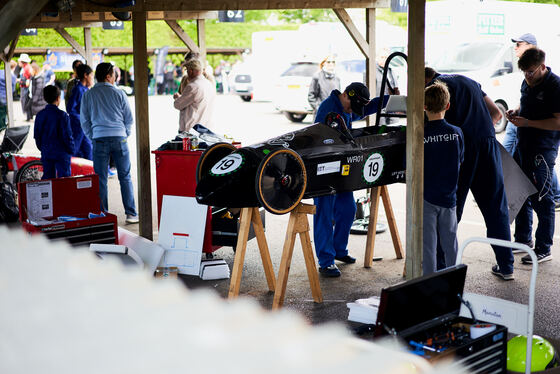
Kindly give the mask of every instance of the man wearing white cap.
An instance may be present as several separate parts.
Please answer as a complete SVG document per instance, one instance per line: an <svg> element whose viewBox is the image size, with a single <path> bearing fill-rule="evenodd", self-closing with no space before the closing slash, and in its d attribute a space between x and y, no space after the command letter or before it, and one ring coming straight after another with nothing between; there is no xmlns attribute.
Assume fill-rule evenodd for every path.
<svg viewBox="0 0 560 374"><path fill-rule="evenodd" d="M31 60L28 54L22 53L19 58L18 62L19 62L21 67L19 80L20 88L21 88L20 99L22 107L23 112L26 116L26 120L29 121L33 118L31 106L29 102L30 101L29 92L29 88L33 72L32 68L30 64Z"/></svg>

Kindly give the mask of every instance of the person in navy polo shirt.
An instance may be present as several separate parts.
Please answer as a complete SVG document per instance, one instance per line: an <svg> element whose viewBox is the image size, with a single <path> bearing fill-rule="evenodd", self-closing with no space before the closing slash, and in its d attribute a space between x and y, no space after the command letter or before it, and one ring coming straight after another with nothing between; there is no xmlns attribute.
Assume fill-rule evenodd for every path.
<svg viewBox="0 0 560 374"><path fill-rule="evenodd" d="M341 273L335 263L335 259L348 264L355 263L356 259L348 254L347 246L351 227L355 216L356 206L352 192L341 192L336 194L317 197L313 199L316 206L316 213L313 217L314 227L314 245L320 267L319 271L322 276L329 277L339 277ZM315 117L315 122L325 123L326 117L330 112L334 112L342 116L348 129L352 128L352 123L376 112L379 101L378 97L371 99L369 90L363 83L353 82L345 88L343 93L336 89L320 104ZM385 95L383 99L385 107L389 96Z"/></svg>
<svg viewBox="0 0 560 374"><path fill-rule="evenodd" d="M46 107L38 113L35 119L34 130L34 136L37 147L41 152L41 160L43 167L43 174L42 179L49 179L59 177L67 177L71 175L71 157L74 151L74 142L68 114L58 108L61 100L61 91L57 86L51 85L43 88L43 94L44 98L47 103Z"/></svg>
<svg viewBox="0 0 560 374"><path fill-rule="evenodd" d="M425 89L425 112L428 119L424 129L424 193L423 216L423 275L431 274L437 270L437 244L439 239L443 253L446 267L454 265L456 260L457 250L457 229L456 196L460 166L464 156L464 148L463 133L461 129L448 123L444 118L446 111L449 107L450 94L445 84L437 81Z"/></svg>
<svg viewBox="0 0 560 374"><path fill-rule="evenodd" d="M425 79L426 85L430 85L433 80L444 82L447 86L450 94L450 108L445 115L445 119L450 123L458 127L463 131L465 148L463 163L460 170L457 193L457 220L460 221L469 189L472 193L484 218L488 237L511 241L511 236L509 222L509 214L503 176L502 162L498 142L495 136L494 124L502 118L501 113L492 100L482 90L480 84L469 78L459 75L443 75L438 73L431 68L425 67ZM513 280L513 265L514 259L511 249L498 246L493 246L494 253L498 264L492 267L492 273L506 280ZM438 268L443 268L438 258Z"/></svg>
<svg viewBox="0 0 560 374"><path fill-rule="evenodd" d="M530 242L532 235L532 214L528 202L537 214L538 224L535 236L535 252L539 263L552 259L551 250L555 225L555 213L554 194L551 183L560 140L560 78L552 72L550 68L545 65L545 52L537 48L533 48L524 52L517 64L524 74L524 80L521 87L520 108L507 111L508 120L518 127L518 148L521 168L534 184L538 192L530 196L521 209L516 218L515 239L520 242ZM532 264L531 256L527 255L521 258L524 264Z"/></svg>

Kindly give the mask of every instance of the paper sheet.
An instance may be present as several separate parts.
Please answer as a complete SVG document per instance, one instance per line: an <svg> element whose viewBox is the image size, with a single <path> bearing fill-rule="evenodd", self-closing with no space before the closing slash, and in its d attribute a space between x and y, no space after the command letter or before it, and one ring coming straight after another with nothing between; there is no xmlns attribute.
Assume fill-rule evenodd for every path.
<svg viewBox="0 0 560 374"><path fill-rule="evenodd" d="M40 181L42 182L29 183L26 185L27 201L27 215L29 219L34 219L53 216L53 208L52 185L52 181Z"/></svg>

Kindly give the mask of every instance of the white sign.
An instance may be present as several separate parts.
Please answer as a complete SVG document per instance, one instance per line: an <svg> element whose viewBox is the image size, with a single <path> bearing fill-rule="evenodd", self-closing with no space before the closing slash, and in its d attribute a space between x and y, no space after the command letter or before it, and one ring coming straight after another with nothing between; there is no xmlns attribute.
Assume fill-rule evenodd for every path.
<svg viewBox="0 0 560 374"><path fill-rule="evenodd" d="M211 174L216 175L221 175L228 174L233 172L240 167L243 162L243 157L239 154L235 153L227 156L223 158L217 163L213 167L210 172Z"/></svg>
<svg viewBox="0 0 560 374"><path fill-rule="evenodd" d="M32 219L48 217L53 217L52 181L43 181L41 182L29 183L26 185L27 201L27 212L28 218Z"/></svg>
<svg viewBox="0 0 560 374"><path fill-rule="evenodd" d="M374 183L381 175L383 170L384 164L383 156L379 153L374 153L369 156L364 165L363 174L364 179L369 183Z"/></svg>
<svg viewBox="0 0 560 374"><path fill-rule="evenodd" d="M197 203L195 197L187 197L163 195L162 209L158 240L158 244L166 250L160 266L171 267L177 267L180 274L199 275L200 266L202 255L206 218L208 207Z"/></svg>
<svg viewBox="0 0 560 374"><path fill-rule="evenodd" d="M340 171L341 163L340 161L334 161L332 162L325 163L319 164L317 166L317 175L322 175L326 174L337 173Z"/></svg>

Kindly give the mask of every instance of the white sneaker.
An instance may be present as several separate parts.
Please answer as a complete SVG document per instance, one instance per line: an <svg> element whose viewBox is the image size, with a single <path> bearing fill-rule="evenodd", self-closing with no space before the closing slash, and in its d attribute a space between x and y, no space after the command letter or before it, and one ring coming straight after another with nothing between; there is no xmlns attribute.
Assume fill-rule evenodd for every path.
<svg viewBox="0 0 560 374"><path fill-rule="evenodd" d="M139 223L139 217L136 215L128 215L127 213L126 218L126 222L130 224L134 224Z"/></svg>

